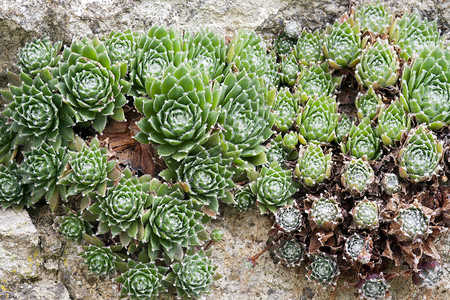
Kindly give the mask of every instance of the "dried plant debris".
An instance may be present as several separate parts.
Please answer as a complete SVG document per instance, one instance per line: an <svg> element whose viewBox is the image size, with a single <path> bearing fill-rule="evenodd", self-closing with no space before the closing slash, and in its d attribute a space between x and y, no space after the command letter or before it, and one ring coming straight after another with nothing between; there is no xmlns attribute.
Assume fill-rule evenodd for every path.
<svg viewBox="0 0 450 300"><path fill-rule="evenodd" d="M435 244L438 238L450 225L450 188L447 182L450 168L450 51L435 22L430 22L416 13L406 13L395 18L383 4L371 3L352 9L326 28L311 32L293 24L271 42L251 30L241 29L227 39L205 28L193 33L155 25L146 32L112 32L106 37L84 38L62 48L62 42L52 43L49 38L35 39L19 51L18 63L20 74L9 74L11 85L0 93L10 103L0 117L0 206L18 210L35 207L39 202L47 202L57 216L55 225L63 236L84 245L83 257L87 269L96 274L114 277L121 287L121 297L155 299L163 292L175 293L182 299L199 298L220 277L211 258L211 244L222 240L223 231L206 232L204 224L221 215L228 204L243 212L255 206L274 220L266 249L272 249L276 260L287 267L307 267L308 278L327 286L335 283L342 273L359 279L358 292L365 300L390 298L389 280L399 274L392 271L392 265L400 266L416 285L429 289L435 288L445 271ZM246 265L253 268L264 251L246 260Z"/></svg>

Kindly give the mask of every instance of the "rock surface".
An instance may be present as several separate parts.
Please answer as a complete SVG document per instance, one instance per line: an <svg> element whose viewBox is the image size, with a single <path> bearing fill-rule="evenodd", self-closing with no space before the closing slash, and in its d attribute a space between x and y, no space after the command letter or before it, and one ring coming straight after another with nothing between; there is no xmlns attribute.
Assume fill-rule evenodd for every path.
<svg viewBox="0 0 450 300"><path fill-rule="evenodd" d="M226 0L220 1L204 0L85 0L59 1L55 0L0 0L0 88L7 85L7 70L17 71L14 66L18 49L33 38L47 35L53 40L63 40L67 45L72 40L83 36L106 35L112 30L145 30L154 24L172 25L181 29L194 30L199 27L208 27L223 34L231 35L234 30L241 27L251 28L265 34L278 33L287 21L299 22L304 28L322 28L349 8L349 0L325 0L321 1L305 0L258 0L248 1ZM31 220L27 212L16 213L10 209L0 213L0 299L118 299L118 286L108 278L99 278L89 273L77 254L82 250L79 245L63 240L53 228L53 218L48 211L31 211ZM354 288L348 288L343 281L339 282L336 290L325 290L305 279L305 268L291 269L273 263L270 253L263 254L254 270L247 270L241 265L244 259L255 254L266 246L267 232L272 224L270 219L259 215L256 209L242 214L231 208L225 208L225 218L216 220L210 224L208 230L220 227L225 234L224 241L216 244L213 258L220 267L219 272L225 276L202 299L325 299L332 298L355 299ZM450 0L387 0L393 12L406 9L418 9L428 19L437 19L442 31L448 32L450 27ZM396 278L390 282L393 299L421 299L428 296L432 299L446 299L450 288L450 280L446 275L437 290L431 293L413 287L410 279ZM438 244L444 262L450 262L450 238L446 237ZM351 1L358 4L364 1Z"/></svg>

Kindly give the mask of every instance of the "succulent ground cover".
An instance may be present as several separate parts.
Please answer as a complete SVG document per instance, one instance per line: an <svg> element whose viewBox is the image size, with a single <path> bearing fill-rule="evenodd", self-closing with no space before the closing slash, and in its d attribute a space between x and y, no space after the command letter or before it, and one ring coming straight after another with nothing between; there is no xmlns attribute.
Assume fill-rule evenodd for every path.
<svg viewBox="0 0 450 300"><path fill-rule="evenodd" d="M194 34L155 25L146 32L113 32L107 37L85 38L64 47L45 38L34 40L19 52L20 74L10 74L11 84L2 94L10 103L0 117L0 204L3 209L38 209L47 202L56 215L55 224L62 235L85 246L82 255L89 271L115 278L121 287L121 296L133 299L153 299L166 290L184 299L199 298L220 277L211 258L211 245L223 237L220 231L207 232L204 225L214 218L221 218L228 204L243 212L253 207L273 219L274 225L268 232L269 248L274 249L276 259L288 267L308 269L308 278L326 286L335 283L339 276L359 279L354 288L366 299L389 298L389 280L396 276L412 277L415 284L432 289L445 271L434 242L450 226L450 191L448 186L450 130L450 49L434 23L408 12L395 19L382 4L369 4L352 10L323 31L287 30L272 41L263 39L253 31L240 28L230 40L203 28ZM246 260L246 266L254 267L259 254Z"/></svg>

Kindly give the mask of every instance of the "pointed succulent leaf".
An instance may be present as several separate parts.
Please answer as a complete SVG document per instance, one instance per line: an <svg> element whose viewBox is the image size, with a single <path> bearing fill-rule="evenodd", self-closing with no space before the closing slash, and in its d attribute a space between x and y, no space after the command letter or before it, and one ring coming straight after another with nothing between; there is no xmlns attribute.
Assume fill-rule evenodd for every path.
<svg viewBox="0 0 450 300"><path fill-rule="evenodd" d="M214 32L210 30L201 29L193 35L185 34L185 37L187 45L187 59L189 59L194 69L195 68L199 68L204 70L208 73L210 78L213 80L221 81L223 78L226 71L226 52L227 48L225 43L225 39Z"/></svg>
<svg viewBox="0 0 450 300"><path fill-rule="evenodd" d="M346 144L341 144L342 151L345 153L350 152L351 155L357 158L365 157L369 160L376 160L381 154L379 137L377 135L374 131L368 118L364 118L357 127L354 124L349 133L348 139Z"/></svg>
<svg viewBox="0 0 450 300"><path fill-rule="evenodd" d="M393 145L395 141L400 141L402 136L403 132L408 132L411 127L411 121L404 109L401 103L397 100L393 101L387 109L382 105L378 119L378 124L376 130L377 134L381 137L383 144L388 145Z"/></svg>
<svg viewBox="0 0 450 300"><path fill-rule="evenodd" d="M299 154L298 161L296 166L295 171L296 176L302 179L305 184L309 187L315 186L317 184L322 182L327 179L331 176L332 162L331 153L324 154L323 151L319 145L311 143L307 146L300 149Z"/></svg>
<svg viewBox="0 0 450 300"><path fill-rule="evenodd" d="M200 244L198 236L203 230L202 219L205 215L197 210L194 206L191 200L184 200L184 194L178 189L168 189L165 194L154 198L150 212L148 223L144 225L150 227L150 242L149 246L152 251L164 250L164 251L170 259L174 259L176 247L187 247Z"/></svg>
<svg viewBox="0 0 450 300"><path fill-rule="evenodd" d="M380 35L388 33L390 25L393 20L393 16L389 12L385 5L379 2L375 3L371 3L369 2L357 8L355 13L354 11L355 19L363 32L368 31L374 34L378 34Z"/></svg>
<svg viewBox="0 0 450 300"><path fill-rule="evenodd" d="M342 183L346 189L352 192L356 192L357 194L364 193L369 186L374 182L375 178L374 172L368 162L362 159L352 159L351 161L346 163L345 170L341 178Z"/></svg>
<svg viewBox="0 0 450 300"><path fill-rule="evenodd" d="M212 264L212 260L206 256L203 250L196 251L196 253L184 256L183 261L175 263L172 268L175 275L175 280L174 285L176 288L178 297L182 299L197 299L203 294L209 293L209 288L214 282L215 270L218 268Z"/></svg>
<svg viewBox="0 0 450 300"><path fill-rule="evenodd" d="M16 147L15 144L15 140L17 135L11 130L11 124L7 123L7 119L4 114L0 114L0 163L4 163L11 159L13 155L14 151Z"/></svg>
<svg viewBox="0 0 450 300"><path fill-rule="evenodd" d="M234 206L240 211L244 211L248 210L253 206L256 201L256 197L251 190L250 187L246 186L247 187L239 187L235 190L234 195L234 199L236 204Z"/></svg>
<svg viewBox="0 0 450 300"><path fill-rule="evenodd" d="M323 49L323 53L328 62L329 66L333 69L341 69L347 67L355 67L359 60L361 49L364 48L365 40L361 41L360 27L354 22L353 18L350 17L345 21L341 23L336 21L333 26L328 26L325 32Z"/></svg>
<svg viewBox="0 0 450 300"><path fill-rule="evenodd" d="M275 253L278 258L280 259L280 263L284 264L289 267L292 267L300 265L304 258L305 254L305 246L301 243L294 239L281 239L281 240Z"/></svg>
<svg viewBox="0 0 450 300"><path fill-rule="evenodd" d="M314 197L313 200L312 206L308 213L309 215L310 225L323 231L329 231L333 230L343 221L343 217L342 210L335 197L328 197L322 196L320 197Z"/></svg>
<svg viewBox="0 0 450 300"><path fill-rule="evenodd" d="M339 117L339 122L336 128L336 139L340 144L343 140L343 139L347 137L353 125L353 121L345 114L341 114Z"/></svg>
<svg viewBox="0 0 450 300"><path fill-rule="evenodd" d="M359 292L361 296L365 299L369 300L386 299L390 299L389 286L386 280L381 272L381 274L370 274L366 275L364 279L359 284Z"/></svg>
<svg viewBox="0 0 450 300"><path fill-rule="evenodd" d="M72 119L75 112L63 101L63 97L55 91L56 87L56 81L48 69L44 69L39 73L33 79L24 73L21 73L22 84L14 89L13 98L4 114L10 117L12 121L10 131L17 134L16 143L24 144L28 143L35 147L37 147L46 141L59 143L62 141L66 143L74 139L74 134L72 128L74 122ZM14 87L10 86L10 89Z"/></svg>
<svg viewBox="0 0 450 300"><path fill-rule="evenodd" d="M93 124L97 131L102 132L106 124L106 120L107 116L111 116L127 103L124 94L129 88L129 84L122 84L126 81L120 79L127 74L120 72L120 65L111 65L104 46L97 38L91 41L84 37L81 41L74 41L70 48L66 48L63 53L63 60L59 68L59 75L61 79L58 84L58 89L65 98L70 107L75 110L75 121L84 125L89 125ZM125 67L126 71L126 62L121 62Z"/></svg>
<svg viewBox="0 0 450 300"><path fill-rule="evenodd" d="M108 179L108 173L111 172L115 165L115 161L109 161L113 164L108 165L108 159L107 148L99 148L97 138L94 138L90 143L90 147L83 145L81 150L77 152L69 151L69 157L70 170L65 172L63 176L59 179L59 183L68 186L68 191L67 196L72 196L81 193L85 195L91 192L95 192L103 195L104 193ZM103 185L105 188L101 188Z"/></svg>
<svg viewBox="0 0 450 300"><path fill-rule="evenodd" d="M367 117L372 120L377 117L379 111L382 106L382 101L380 96L375 93L372 86L370 86L366 94L358 93L357 97L355 101L355 105L358 110L357 114L359 119L361 120Z"/></svg>
<svg viewBox="0 0 450 300"><path fill-rule="evenodd" d="M165 290L165 288L162 284L162 281L167 270L167 268L156 266L154 262L145 263L136 263L131 260L128 264L128 271L126 272L115 280L122 283L121 291L121 297L128 297L133 300L142 299L147 299L156 300L160 292Z"/></svg>
<svg viewBox="0 0 450 300"><path fill-rule="evenodd" d="M330 143L334 140L336 135L335 132L338 122L339 114L338 116L337 109L338 105L335 97L321 96L321 97L309 100L303 108L297 119L297 123L299 127L299 142L305 145L309 142Z"/></svg>
<svg viewBox="0 0 450 300"><path fill-rule="evenodd" d="M261 171L260 176L256 181L255 186L252 190L257 196L258 205L262 213L266 212L268 210L276 213L277 207L288 205L293 201L291 197L297 190L292 181L291 170L283 170L276 161L269 166L269 168L263 167Z"/></svg>
<svg viewBox="0 0 450 300"><path fill-rule="evenodd" d="M158 145L158 153L164 157L170 157L178 161L184 158L195 146L203 144L208 140L212 128L216 123L218 116L216 109L217 101L210 88L208 75L205 70L193 69L187 64L181 64L177 68L171 63L165 70L160 79L149 77L146 83L147 91L151 98L144 101L141 112L145 115L138 123L143 138L147 137L147 141Z"/></svg>
<svg viewBox="0 0 450 300"><path fill-rule="evenodd" d="M325 96L327 97L332 95L337 87L341 81L340 77L333 77L329 71L328 67L325 63L321 65L313 65L308 68L304 68L300 74L297 87L301 98L302 103L304 103L310 99L317 97Z"/></svg>
<svg viewBox="0 0 450 300"><path fill-rule="evenodd" d="M81 218L80 216L75 214L71 212L67 215L59 218L58 222L60 223L58 230L62 235L71 240L80 243L83 241L83 234L92 234L92 225L86 221Z"/></svg>
<svg viewBox="0 0 450 300"><path fill-rule="evenodd" d="M199 146L195 149L184 159L176 167L175 171L179 182L183 182L189 184L189 191L187 192L194 201L202 205L207 206L218 214L217 207L211 207L218 205L211 205L226 197L226 192L230 190L234 185L232 178L231 164L232 158L225 158L222 154L218 146L208 149Z"/></svg>
<svg viewBox="0 0 450 300"><path fill-rule="evenodd" d="M11 163L7 165L0 165L0 204L4 210L11 206L15 208L21 209L25 206L26 207L31 207L34 205L30 201L30 187L22 182L22 177L19 171L18 167L15 163Z"/></svg>
<svg viewBox="0 0 450 300"><path fill-rule="evenodd" d="M399 165L399 174L402 178L406 178L414 182L419 182L428 180L432 176L438 173L440 169L440 163L442 156L442 142L437 141L437 140L433 133L429 131L422 125L410 132L404 144L399 153L398 161Z"/></svg>
<svg viewBox="0 0 450 300"><path fill-rule="evenodd" d="M415 117L418 122L428 124L428 127L433 130L437 130L450 123L450 49L444 50L438 48L426 48L417 56L415 56L411 64L404 67L402 78L402 91L400 97L402 103Z"/></svg>
<svg viewBox="0 0 450 300"><path fill-rule="evenodd" d="M91 246L86 246L81 254L84 259L84 263L88 265L88 270L95 274L102 275L108 275L112 274L116 272L116 267L115 265L116 261L122 261L118 255L114 254L111 248L107 247Z"/></svg>
<svg viewBox="0 0 450 300"><path fill-rule="evenodd" d="M186 53L183 52L184 48L181 34L173 28L169 29L162 26L155 26L151 27L147 34L139 36L137 51L134 58L131 59L130 70L130 78L133 86L130 92L133 96L146 95L146 90L145 86L147 78L161 79L166 69L170 63L176 66L185 59Z"/></svg>
<svg viewBox="0 0 450 300"><path fill-rule="evenodd" d="M389 44L387 40L378 39L374 44L362 51L360 61L356 68L355 76L359 84L367 88L371 86L375 89L384 88L388 86L395 85L397 82L399 70L399 60L396 51L393 46Z"/></svg>
<svg viewBox="0 0 450 300"><path fill-rule="evenodd" d="M44 68L49 67L54 67L59 62L61 58L59 55L62 46L62 42L52 43L48 37L44 37L40 39L35 38L31 41L26 43L24 47L19 50L18 57L18 66L20 70L28 75L33 78Z"/></svg>
<svg viewBox="0 0 450 300"><path fill-rule="evenodd" d="M391 42L396 43L402 50L400 57L406 60L412 56L421 52L425 49L440 45L442 43L439 29L438 31L436 21L430 22L426 19L424 19L416 12L410 13L406 12L400 19L397 19L391 27L389 37Z"/></svg>
<svg viewBox="0 0 450 300"><path fill-rule="evenodd" d="M324 285L328 285L334 282L339 274L339 269L338 264L336 258L323 254L318 255L312 255L312 261L308 267L309 270L308 275L309 278L315 280Z"/></svg>
<svg viewBox="0 0 450 300"><path fill-rule="evenodd" d="M281 131L284 132L288 131L294 122L295 117L299 110L300 105L299 104L299 98L296 96L297 94L292 95L286 87L285 89L281 89L278 92L272 108L273 112L275 116L275 121L274 125Z"/></svg>
<svg viewBox="0 0 450 300"><path fill-rule="evenodd" d="M319 31L312 32L304 30L299 37L296 46L293 51L294 55L299 62L304 66L308 66L312 63L316 63L323 60L322 50L323 40L322 34L319 33Z"/></svg>

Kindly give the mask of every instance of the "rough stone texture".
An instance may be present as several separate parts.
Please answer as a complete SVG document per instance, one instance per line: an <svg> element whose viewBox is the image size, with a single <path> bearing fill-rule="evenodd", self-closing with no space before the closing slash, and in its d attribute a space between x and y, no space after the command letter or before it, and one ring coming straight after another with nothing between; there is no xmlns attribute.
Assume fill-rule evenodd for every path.
<svg viewBox="0 0 450 300"><path fill-rule="evenodd" d="M38 238L38 233L26 211L18 213L11 209L5 211L0 213L0 282L1 286L14 284L21 280L40 279L39 269L41 262L39 257Z"/></svg>
<svg viewBox="0 0 450 300"><path fill-rule="evenodd" d="M83 36L106 35L112 30L124 30L128 28L135 30L146 30L153 24L173 25L181 29L195 30L199 27L208 27L224 34L229 34L242 27L255 29L263 33L275 33L280 31L286 21L291 20L299 22L307 29L323 28L326 23L331 23L349 7L349 0L324 0L320 1L308 0L255 0L249 1L227 0L220 1L210 0L93 0L76 0L68 1L46 0L0 0L0 88L7 84L6 69L15 70L13 65L19 47L21 47L34 36L48 35L53 40L64 40L67 44L74 38L79 38ZM418 9L422 14L430 19L436 19L440 14L439 21L441 29L445 32L449 31L450 17L450 3L445 0L388 0L389 6L394 11L398 12L406 9ZM362 3L358 0L353 3Z"/></svg>
<svg viewBox="0 0 450 300"><path fill-rule="evenodd" d="M241 27L251 28L265 34L276 33L282 29L286 21L295 21L310 29L322 28L349 8L349 0L325 0L321 1L305 0L258 0L248 1L226 0L221 1L205 0L74 0L70 1L50 0L0 0L0 87L7 86L6 70L16 71L14 65L18 49L33 38L48 35L53 40L63 40L67 45L75 38L97 35L102 36L113 30L146 30L153 24L173 25L181 29L194 30L200 27L208 27L223 34L231 35L233 31ZM77 254L81 251L80 245L62 240L52 226L53 218L48 211L32 211L31 215L37 229L33 226L27 213L16 213L10 209L0 213L0 299L118 299L118 286L109 279L89 274ZM324 290L320 286L305 279L305 268L290 269L273 263L269 253L263 254L254 270L246 270L242 265L243 259L255 254L266 246L267 232L272 224L268 217L260 216L256 208L246 213L240 213L231 208L225 208L225 219L218 219L208 225L208 229L221 228L225 234L224 241L216 245L213 257L219 266L219 270L224 276L203 299L329 299L333 297L340 299L355 299L354 290L341 280L335 290ZM437 19L442 32L448 32L450 25L450 0L388 0L389 7L397 13L407 9L417 9L429 19ZM428 292L413 287L410 279L396 278L390 282L394 299L422 299L428 296L432 299L445 299L449 292L450 282L447 274L436 291ZM450 238L446 237L439 245L445 263L450 261Z"/></svg>

